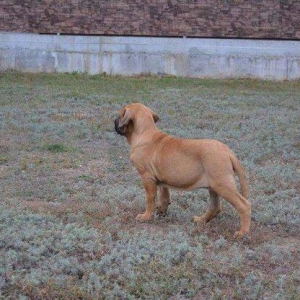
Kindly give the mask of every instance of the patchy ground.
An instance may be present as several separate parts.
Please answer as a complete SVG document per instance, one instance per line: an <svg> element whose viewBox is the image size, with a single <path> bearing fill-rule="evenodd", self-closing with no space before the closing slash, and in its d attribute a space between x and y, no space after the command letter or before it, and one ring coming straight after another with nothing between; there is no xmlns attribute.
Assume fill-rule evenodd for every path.
<svg viewBox="0 0 300 300"><path fill-rule="evenodd" d="M74 74L61 75L2 73L0 77L0 182L1 196L0 219L0 298L7 299L244 299L298 299L300 291L300 135L300 82L272 82L248 80L207 80L145 77L133 78L92 76ZM119 109L125 104L137 101L147 104L160 116L159 129L179 137L212 138L225 142L238 156L247 170L253 214L251 232L248 238L238 241L232 238L239 221L236 212L227 204L223 203L223 213L203 228L195 227L191 220L207 208L208 191L172 192L172 203L165 218L156 217L152 223L137 223L134 217L145 209L144 192L138 175L129 161L129 148L124 139L114 133L113 122Z"/></svg>

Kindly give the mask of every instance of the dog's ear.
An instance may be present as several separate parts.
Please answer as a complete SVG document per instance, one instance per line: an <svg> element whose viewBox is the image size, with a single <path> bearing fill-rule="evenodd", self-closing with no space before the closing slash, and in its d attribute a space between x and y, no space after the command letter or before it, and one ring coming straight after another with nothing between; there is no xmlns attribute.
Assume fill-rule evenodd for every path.
<svg viewBox="0 0 300 300"><path fill-rule="evenodd" d="M125 108L121 113L121 115L119 123L119 127L124 127L122 126L128 125L129 121L132 119L133 115L132 110L128 109L130 108Z"/></svg>
<svg viewBox="0 0 300 300"><path fill-rule="evenodd" d="M153 119L155 123L159 120L159 116L158 118L157 114L155 114L150 108L150 111L152 115Z"/></svg>

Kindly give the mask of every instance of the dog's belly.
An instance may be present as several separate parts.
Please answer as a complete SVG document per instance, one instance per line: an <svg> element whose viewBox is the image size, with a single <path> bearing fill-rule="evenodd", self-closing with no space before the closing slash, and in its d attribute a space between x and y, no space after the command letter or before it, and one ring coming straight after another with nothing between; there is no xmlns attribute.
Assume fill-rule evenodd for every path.
<svg viewBox="0 0 300 300"><path fill-rule="evenodd" d="M156 172L156 177L158 180L158 185L174 189L185 190L191 190L199 188L205 188L209 187L209 181L207 176L201 164L197 164L193 163L189 164L187 163L182 166L186 167L181 167L177 164L173 165L173 167L160 170L156 168L157 174Z"/></svg>
<svg viewBox="0 0 300 300"><path fill-rule="evenodd" d="M159 182L158 185L164 187L166 187L172 189L180 190L184 190L189 191L187 190L192 190L200 188L208 188L208 184L206 180L203 178L201 178L201 179L193 183L172 183Z"/></svg>

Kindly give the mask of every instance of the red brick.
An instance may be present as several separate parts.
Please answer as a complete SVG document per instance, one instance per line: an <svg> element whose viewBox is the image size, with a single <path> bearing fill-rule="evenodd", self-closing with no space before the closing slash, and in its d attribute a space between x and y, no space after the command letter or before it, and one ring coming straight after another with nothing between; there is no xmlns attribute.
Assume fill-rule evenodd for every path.
<svg viewBox="0 0 300 300"><path fill-rule="evenodd" d="M209 0L196 1L154 0L120 0L116 1L98 0L81 1L77 0L66 0L62 1L52 0L34 1L30 0L18 1L2 0L0 8L0 31L11 31L35 33L63 33L104 35L108 34L117 35L128 35L169 36L219 37L224 38L229 37L287 39L300 39L300 1L292 0L266 0L262 1L252 0L221 1Z"/></svg>

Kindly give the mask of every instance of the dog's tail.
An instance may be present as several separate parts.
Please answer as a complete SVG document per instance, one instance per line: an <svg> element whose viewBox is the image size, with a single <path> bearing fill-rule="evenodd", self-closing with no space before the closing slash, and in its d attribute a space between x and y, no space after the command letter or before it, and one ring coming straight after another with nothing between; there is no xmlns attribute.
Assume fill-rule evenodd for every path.
<svg viewBox="0 0 300 300"><path fill-rule="evenodd" d="M233 167L234 171L235 171L239 178L241 193L244 198L248 199L248 190L246 177L246 173L242 165L236 156L234 154L230 156L230 157Z"/></svg>

